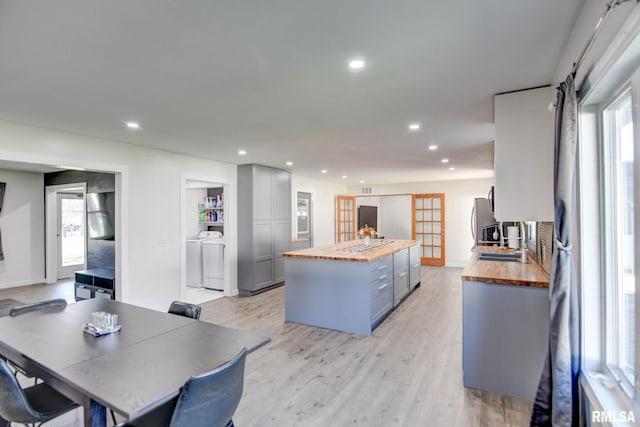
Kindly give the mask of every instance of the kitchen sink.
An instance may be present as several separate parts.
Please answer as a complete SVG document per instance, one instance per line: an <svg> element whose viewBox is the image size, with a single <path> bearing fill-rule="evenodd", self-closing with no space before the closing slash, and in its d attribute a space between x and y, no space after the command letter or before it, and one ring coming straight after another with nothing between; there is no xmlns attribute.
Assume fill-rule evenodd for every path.
<svg viewBox="0 0 640 427"><path fill-rule="evenodd" d="M512 262L520 262L521 258L520 253L488 253L480 252L477 258L478 260L489 261Z"/></svg>

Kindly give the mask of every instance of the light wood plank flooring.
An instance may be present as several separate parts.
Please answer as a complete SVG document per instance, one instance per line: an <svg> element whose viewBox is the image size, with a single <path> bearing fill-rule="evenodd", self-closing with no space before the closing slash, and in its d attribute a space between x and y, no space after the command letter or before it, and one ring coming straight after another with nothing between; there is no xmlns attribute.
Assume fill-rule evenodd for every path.
<svg viewBox="0 0 640 427"><path fill-rule="evenodd" d="M462 315L460 269L439 267L422 267L422 286L410 295L374 332L372 336L366 337L284 322L284 287L249 298L224 298L203 304L202 320L271 336L271 343L248 356L245 375L244 394L233 421L240 426L528 426L532 402L464 388L462 384ZM39 285L0 291L0 298L13 298L26 302L54 297L56 286Z"/></svg>

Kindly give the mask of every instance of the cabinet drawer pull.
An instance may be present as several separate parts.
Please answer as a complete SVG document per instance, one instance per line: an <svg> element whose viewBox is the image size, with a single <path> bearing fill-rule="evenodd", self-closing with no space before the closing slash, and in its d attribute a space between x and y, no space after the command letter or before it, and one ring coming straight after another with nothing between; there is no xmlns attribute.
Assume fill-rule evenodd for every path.
<svg viewBox="0 0 640 427"><path fill-rule="evenodd" d="M406 276L407 273L405 272L403 272L399 274L399 278L400 277Z"/></svg>
<svg viewBox="0 0 640 427"><path fill-rule="evenodd" d="M386 283L378 287L378 290L381 291L388 287L389 286L388 283Z"/></svg>
<svg viewBox="0 0 640 427"><path fill-rule="evenodd" d="M387 268L387 267L386 263L385 265L383 265L378 268L379 270L383 270Z"/></svg>
<svg viewBox="0 0 640 427"><path fill-rule="evenodd" d="M419 264L413 264L415 265L412 267L416 268L414 267L419 267Z"/></svg>
<svg viewBox="0 0 640 427"><path fill-rule="evenodd" d="M389 275L385 274L381 276L377 279L379 280L383 280L387 278L388 276Z"/></svg>

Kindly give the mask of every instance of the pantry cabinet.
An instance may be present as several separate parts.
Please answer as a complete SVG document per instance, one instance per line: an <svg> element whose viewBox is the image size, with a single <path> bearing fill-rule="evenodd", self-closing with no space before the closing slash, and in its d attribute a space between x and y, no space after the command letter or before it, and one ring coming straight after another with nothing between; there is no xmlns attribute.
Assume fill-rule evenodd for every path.
<svg viewBox="0 0 640 427"><path fill-rule="evenodd" d="M241 295L251 295L284 282L284 260L281 254L290 250L291 238L291 174L287 171L254 164L238 165L238 288Z"/></svg>

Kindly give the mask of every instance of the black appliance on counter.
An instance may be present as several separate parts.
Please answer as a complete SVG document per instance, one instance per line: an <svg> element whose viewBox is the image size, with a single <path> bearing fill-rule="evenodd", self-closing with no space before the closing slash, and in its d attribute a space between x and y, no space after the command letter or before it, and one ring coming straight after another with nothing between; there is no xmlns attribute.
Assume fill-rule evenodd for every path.
<svg viewBox="0 0 640 427"><path fill-rule="evenodd" d="M494 216L491 204L491 199L485 198L475 198L471 216L471 229L474 240L474 247L481 245L494 245L500 243L500 234L499 225Z"/></svg>

